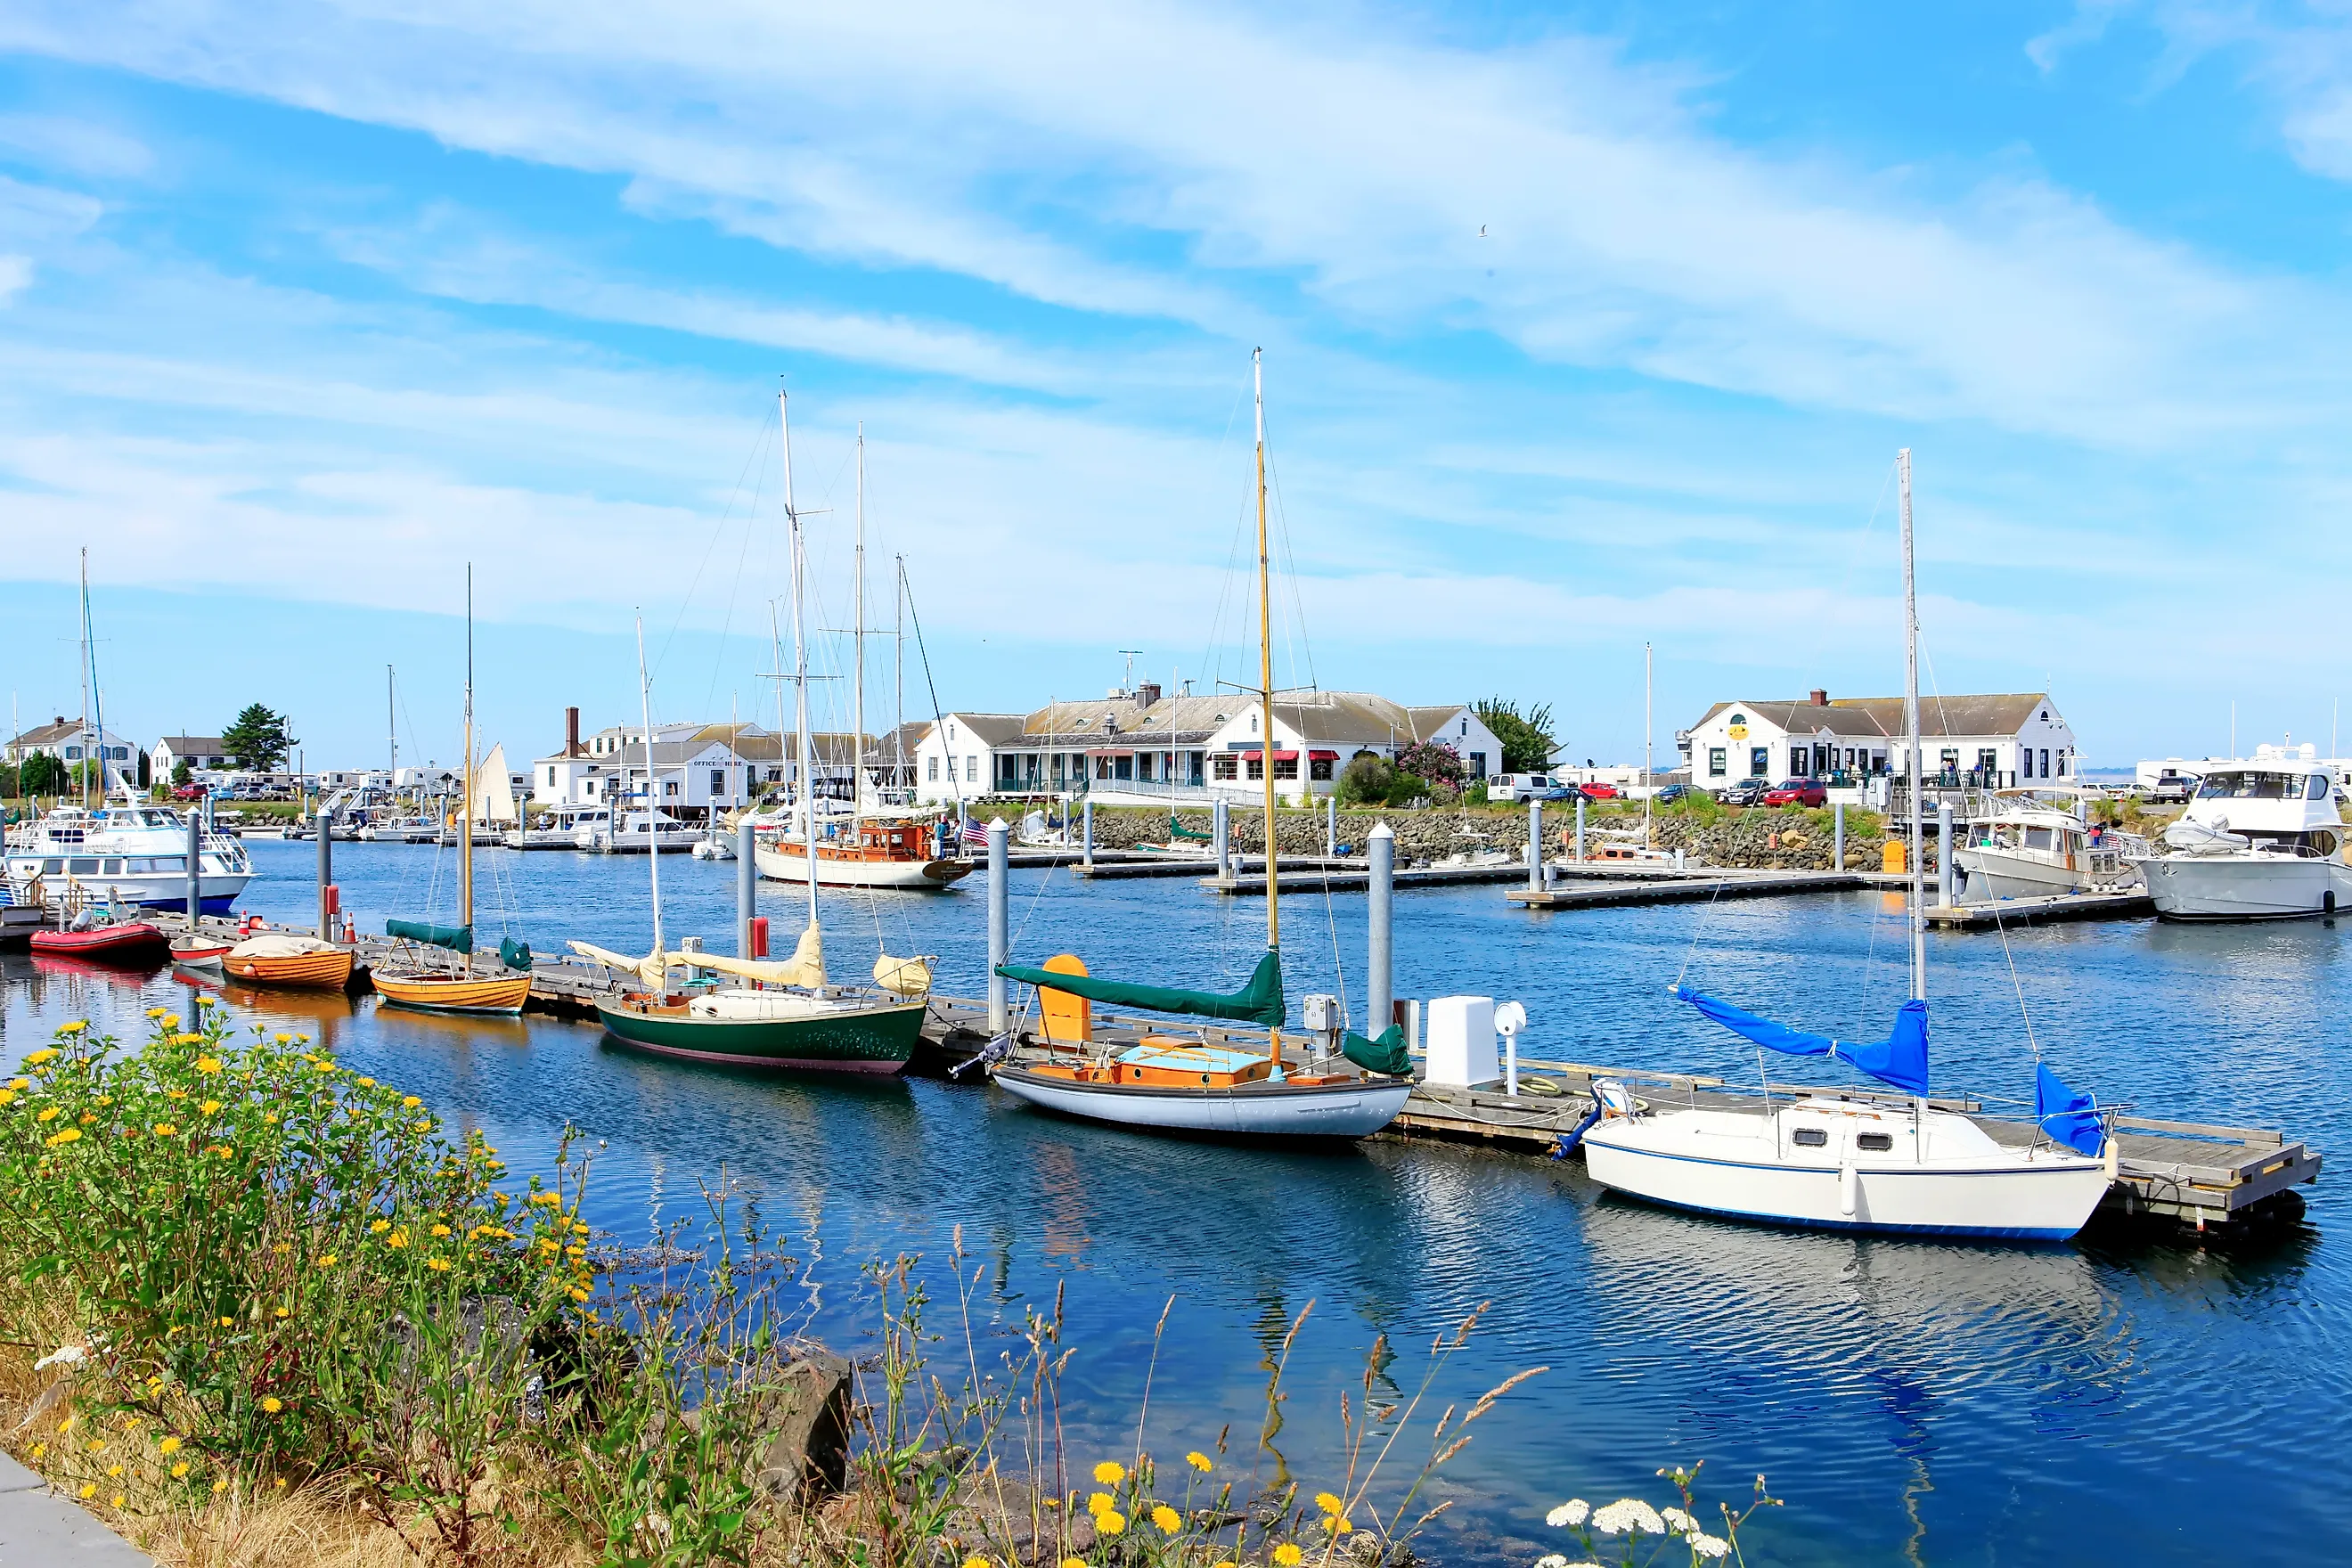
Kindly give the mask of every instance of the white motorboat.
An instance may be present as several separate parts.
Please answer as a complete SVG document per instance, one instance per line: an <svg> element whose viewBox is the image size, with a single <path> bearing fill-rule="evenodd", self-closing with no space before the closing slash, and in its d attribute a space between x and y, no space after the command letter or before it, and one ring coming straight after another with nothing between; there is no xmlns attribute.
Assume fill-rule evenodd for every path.
<svg viewBox="0 0 2352 1568"><path fill-rule="evenodd" d="M500 838L505 847L517 850L577 850L584 847L579 841L583 829L610 823L610 809L602 806L565 805L555 807L536 827L526 825L506 830Z"/></svg>
<svg viewBox="0 0 2352 1568"><path fill-rule="evenodd" d="M1974 902L2120 889L2141 879L2132 858L2149 850L2144 839L2089 826L2074 812L2030 798L2038 792L2021 792L1996 814L1969 824L1967 841L1955 847L1954 863L1967 877L1966 896Z"/></svg>
<svg viewBox="0 0 2352 1568"><path fill-rule="evenodd" d="M6 879L23 889L39 881L43 898L55 899L75 885L89 898L154 910L185 910L187 821L180 813L161 805L119 804L93 808L58 806L20 834L5 856ZM237 840L214 831L201 836L198 892L205 912L226 913L253 877L249 856Z"/></svg>
<svg viewBox="0 0 2352 1568"><path fill-rule="evenodd" d="M600 820L584 822L575 834L576 847L598 853L688 852L700 836L700 830L661 811L631 810L625 814L616 827L608 813Z"/></svg>
<svg viewBox="0 0 2352 1568"><path fill-rule="evenodd" d="M719 836L715 821L708 828L705 835L693 845L691 854L697 859L719 862L731 861L738 859L737 848L731 841Z"/></svg>
<svg viewBox="0 0 2352 1568"><path fill-rule="evenodd" d="M2294 752L2263 744L2252 759L2210 767L2185 814L2164 831L2160 845L2135 861L2162 918L2185 921L2242 921L2325 916L2352 906L2352 869L2345 860L2346 832L2333 774L2306 744Z"/></svg>
<svg viewBox="0 0 2352 1568"><path fill-rule="evenodd" d="M2086 1223L2113 1182L2114 1145L2095 1103L2036 1064L2036 1123L2023 1147L2005 1146L1968 1117L1929 1107L1923 870L1913 858L1906 893L1910 994L1884 1041L1846 1042L1790 1028L1677 984L1673 995L1758 1046L1793 1056L1833 1057L1910 1097L1904 1100L1812 1095L1774 1107L1768 1081L1760 1110L1712 1105L1660 1110L1643 1104L1614 1080L1595 1084L1595 1109L1577 1132L1591 1176L1615 1190L1655 1203L1734 1217L1801 1226L2042 1240L2064 1240ZM1917 642L1907 449L1898 459L1906 632L1906 761L1911 843L1921 843Z"/></svg>

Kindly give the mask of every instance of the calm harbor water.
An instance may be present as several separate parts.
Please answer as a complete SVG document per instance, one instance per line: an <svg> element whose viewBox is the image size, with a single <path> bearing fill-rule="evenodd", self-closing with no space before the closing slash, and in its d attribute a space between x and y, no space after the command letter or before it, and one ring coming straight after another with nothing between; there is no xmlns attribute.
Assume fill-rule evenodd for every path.
<svg viewBox="0 0 2352 1568"><path fill-rule="evenodd" d="M698 1208L698 1183L735 1177L813 1262L815 1328L850 1349L871 1326L861 1261L919 1252L939 1297L954 1226L981 1268L982 1354L1065 1286L1071 1323L1070 1432L1085 1460L1129 1447L1158 1319L1172 1296L1145 1441L1162 1456L1208 1445L1230 1424L1234 1468L1255 1464L1267 1360L1292 1317L1315 1303L1290 1364L1280 1459L1316 1488L1333 1478L1339 1400L1383 1332L1401 1352L1384 1375L1410 1389L1430 1339L1492 1303L1437 1397L1463 1404L1517 1370L1549 1367L1498 1405L1436 1491L1454 1502L1429 1544L1447 1563L1526 1561L1558 1545L1540 1515L1565 1497L1668 1499L1654 1469L1705 1458L1716 1495L1737 1496L1759 1470L1790 1505L1760 1528L1750 1560L1766 1563L2028 1563L2086 1556L2155 1564L2331 1557L2352 1476L2352 1218L2325 1176L2299 1233L2234 1249L2100 1231L2067 1247L2018 1249L1784 1234L1643 1208L1600 1194L1575 1163L1393 1142L1328 1153L1249 1151L1143 1137L1047 1119L987 1089L918 1080L878 1086L724 1074L630 1055L582 1024L463 1024L333 999L232 992L263 1023L310 1029L352 1066L425 1096L457 1124L481 1127L520 1173L540 1167L568 1121L598 1148L588 1218L626 1241ZM2352 1116L2336 1049L2352 980L2338 927L2183 928L2137 922L1935 939L1929 972L1938 1082L1995 1096L2028 1092L2032 1032L2061 1074L2147 1114L2273 1127L2332 1152ZM1400 895L1398 994L1486 993L1528 1004L1530 1055L1754 1076L1754 1058L1665 996L1678 973L1750 1007L1828 1030L1883 1029L1904 988L1899 909L1877 894L1539 916L1507 909L1497 888ZM1077 950L1097 972L1238 986L1263 947L1263 904L1208 897L1183 880L1080 885L1064 874L1013 873L1016 959ZM478 926L555 951L568 936L642 952L650 939L645 860L484 853ZM875 946L940 954L943 991L982 993L985 889L978 877L947 895L826 899L829 958L839 973L865 969ZM145 1005L187 1002L171 975L107 974L11 954L1 961L0 1060L12 1062L74 1016L136 1035ZM337 878L362 926L453 909L451 857L425 847L337 844ZM1360 992L1363 899L1292 897L1283 907L1287 990ZM664 858L666 933L731 947L734 867ZM310 918L314 846L259 843L247 907L288 922ZM799 899L769 883L761 908L789 931Z"/></svg>

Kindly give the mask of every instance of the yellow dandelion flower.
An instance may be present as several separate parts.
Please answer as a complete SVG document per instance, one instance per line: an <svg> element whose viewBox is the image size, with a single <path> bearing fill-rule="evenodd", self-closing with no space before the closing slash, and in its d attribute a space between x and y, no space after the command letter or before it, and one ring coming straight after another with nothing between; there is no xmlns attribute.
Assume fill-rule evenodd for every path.
<svg viewBox="0 0 2352 1568"><path fill-rule="evenodd" d="M451 1227L445 1224L436 1224L431 1226L431 1234L436 1237L446 1237L452 1234Z"/></svg>
<svg viewBox="0 0 2352 1568"><path fill-rule="evenodd" d="M283 1409L282 1402L274 1396L264 1398L261 1402L261 1407L265 1413L272 1415L279 1413Z"/></svg>
<svg viewBox="0 0 2352 1568"><path fill-rule="evenodd" d="M1124 1480L1127 1475L1125 1468L1118 1462L1106 1460L1094 1467L1093 1476L1098 1483L1107 1486L1114 1486Z"/></svg>
<svg viewBox="0 0 2352 1568"><path fill-rule="evenodd" d="M25 1077L19 1076L9 1080L6 1087L13 1090L23 1092L30 1087L30 1080Z"/></svg>
<svg viewBox="0 0 2352 1568"><path fill-rule="evenodd" d="M166 1137L175 1136L178 1131L175 1125L168 1122L161 1122L154 1125L152 1130L156 1136Z"/></svg>
<svg viewBox="0 0 2352 1568"><path fill-rule="evenodd" d="M356 1080L360 1087L366 1088L375 1088L376 1081L371 1077L361 1077Z"/></svg>
<svg viewBox="0 0 2352 1568"><path fill-rule="evenodd" d="M4 1107L13 1102L17 1097L16 1091L10 1089L0 1088L0 1107Z"/></svg>
<svg viewBox="0 0 2352 1568"><path fill-rule="evenodd" d="M60 1026L58 1032L64 1035L78 1036L87 1031L88 1020L75 1020ZM59 1054L52 1048L36 1054L43 1062ZM28 1058L29 1062L35 1058Z"/></svg>
<svg viewBox="0 0 2352 1568"><path fill-rule="evenodd" d="M106 1446L104 1440L93 1440L89 1443L86 1448L86 1452L92 1455L101 1454L105 1451Z"/></svg>
<svg viewBox="0 0 2352 1568"><path fill-rule="evenodd" d="M274 1486L278 1489L285 1489L289 1483L285 1478L281 1477L275 1479Z"/></svg>
<svg viewBox="0 0 2352 1568"><path fill-rule="evenodd" d="M216 1146L215 1151L220 1159L226 1161L234 1157L235 1150L228 1146Z"/></svg>
<svg viewBox="0 0 2352 1568"><path fill-rule="evenodd" d="M221 1072L223 1065L218 1058L208 1055L198 1056L195 1064L196 1071L205 1075L215 1075ZM191 1038L201 1038L201 1037L191 1037Z"/></svg>
<svg viewBox="0 0 2352 1568"><path fill-rule="evenodd" d="M45 1123L54 1120L61 1113L59 1108L51 1105L40 1110L36 1117L37 1122Z"/></svg>
<svg viewBox="0 0 2352 1568"><path fill-rule="evenodd" d="M447 1271L451 1266L447 1259L436 1257L428 1260L427 1267L436 1272Z"/></svg>
<svg viewBox="0 0 2352 1568"><path fill-rule="evenodd" d="M1089 1568L1084 1560L1075 1556L1061 1559L1058 1568Z"/></svg>
<svg viewBox="0 0 2352 1568"><path fill-rule="evenodd" d="M119 1479L123 1471L123 1466L118 1462L109 1468L105 1474L110 1479Z"/></svg>
<svg viewBox="0 0 2352 1568"><path fill-rule="evenodd" d="M1090 1512L1099 1513L1113 1508L1115 1500L1107 1492L1096 1492L1089 1497L1087 1505Z"/></svg>
<svg viewBox="0 0 2352 1568"><path fill-rule="evenodd" d="M182 1046L196 1045L204 1043L205 1037L198 1033L180 1032L173 1035L172 1043Z"/></svg>
<svg viewBox="0 0 2352 1568"><path fill-rule="evenodd" d="M175 1436L168 1436L159 1443L158 1449L160 1453L167 1456L178 1450L182 1447L181 1439Z"/></svg>
<svg viewBox="0 0 2352 1568"><path fill-rule="evenodd" d="M1350 1521L1343 1516L1336 1515L1325 1520L1325 1528L1335 1536L1347 1534L1352 1531L1353 1527Z"/></svg>
<svg viewBox="0 0 2352 1568"><path fill-rule="evenodd" d="M226 1478L222 1478L215 1480L212 1489L215 1495L227 1489L229 1483Z"/></svg>
<svg viewBox="0 0 2352 1568"><path fill-rule="evenodd" d="M1150 1515L1153 1523L1164 1533L1174 1534L1181 1529L1181 1520L1176 1511L1164 1504L1154 1506Z"/></svg>
<svg viewBox="0 0 2352 1568"><path fill-rule="evenodd" d="M87 1500L95 1495L97 1489L96 1484L93 1482L85 1484L81 1489L79 1495L82 1500Z"/></svg>
<svg viewBox="0 0 2352 1568"><path fill-rule="evenodd" d="M58 1057L59 1052L52 1047L44 1047L28 1054L24 1059L24 1065L31 1069L45 1066ZM68 1025L59 1032L78 1033L83 1026Z"/></svg>
<svg viewBox="0 0 2352 1568"><path fill-rule="evenodd" d="M275 1310L274 1316L280 1321L291 1317L291 1310L284 1306L279 1306Z"/></svg>
<svg viewBox="0 0 2352 1568"><path fill-rule="evenodd" d="M228 1316L223 1316L218 1319L218 1326L226 1328L233 1326L234 1319Z"/></svg>
<svg viewBox="0 0 2352 1568"><path fill-rule="evenodd" d="M279 1032L273 1035L274 1043L279 1046L285 1046L291 1043L292 1037L289 1033Z"/></svg>
<svg viewBox="0 0 2352 1568"><path fill-rule="evenodd" d="M1114 1537L1123 1534L1127 1527L1127 1518L1116 1510L1107 1510L1097 1512L1095 1516L1096 1528L1099 1533Z"/></svg>
<svg viewBox="0 0 2352 1568"><path fill-rule="evenodd" d="M338 1259L337 1254L328 1253L319 1258L318 1262L319 1267L331 1268L336 1266Z"/></svg>
<svg viewBox="0 0 2352 1568"><path fill-rule="evenodd" d="M322 1074L331 1074L336 1070L334 1065L331 1061L321 1058L316 1064L316 1070Z"/></svg>
<svg viewBox="0 0 2352 1568"><path fill-rule="evenodd" d="M404 1228L394 1231L385 1237L385 1245L392 1249L404 1248L408 1244L408 1237Z"/></svg>
<svg viewBox="0 0 2352 1568"><path fill-rule="evenodd" d="M421 1106L421 1100L419 1097L413 1095L404 1096L401 1103L404 1109L415 1110Z"/></svg>
<svg viewBox="0 0 2352 1568"><path fill-rule="evenodd" d="M171 1468L170 1473L173 1479L178 1479L185 1478L191 1468L188 1461L184 1460L176 1463Z"/></svg>
<svg viewBox="0 0 2352 1568"><path fill-rule="evenodd" d="M584 1289L575 1288L569 1292L570 1298L576 1302L586 1302L590 1298L591 1292Z"/></svg>
<svg viewBox="0 0 2352 1568"><path fill-rule="evenodd" d="M112 1495L110 1505L118 1510L121 1509L126 1501L126 1495L119 1492Z"/></svg>
<svg viewBox="0 0 2352 1568"><path fill-rule="evenodd" d="M1213 1468L1213 1460L1206 1455L1199 1451L1192 1451L1186 1456L1186 1463L1198 1472L1206 1473Z"/></svg>
<svg viewBox="0 0 2352 1568"><path fill-rule="evenodd" d="M167 1010L159 1006L147 1009L144 1016L151 1020L158 1020L166 1016Z"/></svg>
<svg viewBox="0 0 2352 1568"><path fill-rule="evenodd" d="M79 1141L83 1135L78 1128L68 1128L48 1137L44 1142L46 1147L57 1147Z"/></svg>
<svg viewBox="0 0 2352 1568"><path fill-rule="evenodd" d="M45 1442L34 1446L30 1452L30 1457L37 1461L43 1458L47 1451L47 1446Z"/></svg>
<svg viewBox="0 0 2352 1568"><path fill-rule="evenodd" d="M383 1218L377 1218L371 1223L370 1229L372 1233L381 1234L391 1229L391 1222Z"/></svg>
<svg viewBox="0 0 2352 1568"><path fill-rule="evenodd" d="M961 1568L992 1568L989 1559L983 1556L974 1555L965 1558Z"/></svg>
<svg viewBox="0 0 2352 1568"><path fill-rule="evenodd" d="M200 1112L207 1117L218 1112L222 1108L222 1102L215 1100L208 1100L201 1103Z"/></svg>
<svg viewBox="0 0 2352 1568"><path fill-rule="evenodd" d="M1296 1543L1285 1542L1276 1548L1272 1555L1277 1568L1297 1568L1303 1558L1303 1551Z"/></svg>
<svg viewBox="0 0 2352 1568"><path fill-rule="evenodd" d="M1318 1493L1314 1500L1317 1509L1328 1515L1337 1515L1342 1510L1343 1505L1340 1499L1330 1493L1326 1491Z"/></svg>

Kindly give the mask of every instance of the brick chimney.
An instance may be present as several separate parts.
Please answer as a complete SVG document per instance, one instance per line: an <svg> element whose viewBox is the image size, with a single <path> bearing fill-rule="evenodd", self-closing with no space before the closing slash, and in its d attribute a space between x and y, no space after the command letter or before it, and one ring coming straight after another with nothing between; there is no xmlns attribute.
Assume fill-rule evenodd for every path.
<svg viewBox="0 0 2352 1568"><path fill-rule="evenodd" d="M582 754L579 729L580 709L574 705L565 709L565 743L564 755L568 758L576 758Z"/></svg>
<svg viewBox="0 0 2352 1568"><path fill-rule="evenodd" d="M1139 683L1134 697L1139 707L1149 708L1161 700L1162 689L1157 682L1146 681Z"/></svg>
<svg viewBox="0 0 2352 1568"><path fill-rule="evenodd" d="M1826 707L1830 705L1828 693L1825 689L1814 689L1810 693L1811 705L1817 707Z"/></svg>

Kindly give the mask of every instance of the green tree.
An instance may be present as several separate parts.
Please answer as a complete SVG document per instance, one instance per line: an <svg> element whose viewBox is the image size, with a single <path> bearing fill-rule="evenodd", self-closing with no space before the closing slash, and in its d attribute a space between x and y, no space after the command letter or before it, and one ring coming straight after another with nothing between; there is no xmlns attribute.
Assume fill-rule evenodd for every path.
<svg viewBox="0 0 2352 1568"><path fill-rule="evenodd" d="M224 748L239 768L250 771L277 772L299 741L289 733L286 719L258 702L247 705L223 734Z"/></svg>
<svg viewBox="0 0 2352 1568"><path fill-rule="evenodd" d="M1548 704L1534 705L1523 716L1517 704L1496 697L1475 704L1474 710L1503 744L1502 773L1540 773L1548 767L1556 742L1550 731L1552 717Z"/></svg>
<svg viewBox="0 0 2352 1568"><path fill-rule="evenodd" d="M171 781L174 787L184 786L191 783L193 776L190 765L185 759L180 759L175 762Z"/></svg>
<svg viewBox="0 0 2352 1568"><path fill-rule="evenodd" d="M60 760L47 753L35 753L25 758L19 769L19 784L26 795L47 795L59 793L63 785L64 769Z"/></svg>

